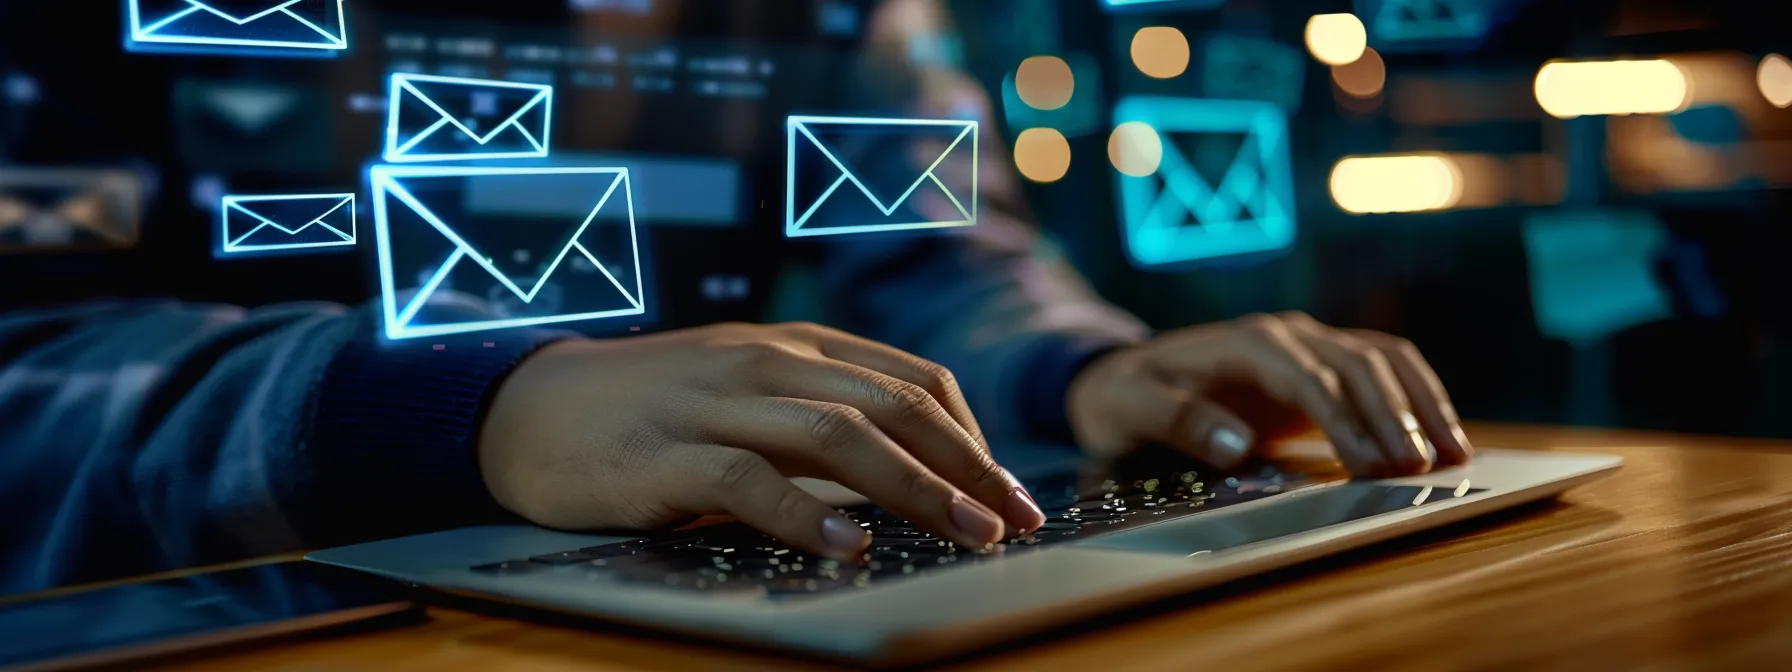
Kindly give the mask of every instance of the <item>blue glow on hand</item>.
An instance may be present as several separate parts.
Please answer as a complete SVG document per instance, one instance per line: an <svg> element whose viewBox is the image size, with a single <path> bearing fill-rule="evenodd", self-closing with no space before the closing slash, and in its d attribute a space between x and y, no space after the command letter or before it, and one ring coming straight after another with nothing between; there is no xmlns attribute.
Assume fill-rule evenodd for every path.
<svg viewBox="0 0 1792 672"><path fill-rule="evenodd" d="M1297 235L1287 115L1278 105L1264 101L1238 101L1159 97L1134 97L1121 100L1114 112L1114 124L1138 121L1151 125L1162 140L1162 159L1154 175L1136 177L1117 173L1123 239L1132 264L1143 269L1177 268L1193 262L1277 251L1291 247ZM1219 182L1211 182L1197 170L1174 139L1179 136L1200 134L1243 134L1245 139Z"/></svg>
<svg viewBox="0 0 1792 672"><path fill-rule="evenodd" d="M811 116L793 115L787 121L786 237L800 237L915 230L971 226L977 222L979 121L954 120ZM835 150L815 134L831 130L900 138L906 134L948 140L945 150L927 167L912 177L906 189L886 204ZM939 220L917 220L908 200L927 184L927 193L939 194L960 216ZM946 159L962 158L969 153L971 184L959 186L959 194L933 173ZM807 183L798 180L799 167L816 169L839 175L815 198L799 193ZM866 223L840 224L838 218L822 216L823 207L843 205L860 206L858 214ZM906 156L880 156L873 159L889 158L891 165L908 165ZM822 218L828 220L825 226L815 226ZM852 189L841 189L850 182Z"/></svg>
<svg viewBox="0 0 1792 672"><path fill-rule="evenodd" d="M231 255L247 253L310 250L325 248L353 247L356 243L355 194L223 196L220 216L222 254Z"/></svg>
<svg viewBox="0 0 1792 672"><path fill-rule="evenodd" d="M348 38L343 0L265 0L247 9L224 11L203 0L126 0L127 50L142 51L221 54L246 52L261 55L293 55L297 52L333 52L348 49Z"/></svg>
<svg viewBox="0 0 1792 672"><path fill-rule="evenodd" d="M385 160L393 163L542 158L549 156L554 87L545 85L404 73L395 73L391 78Z"/></svg>
<svg viewBox="0 0 1792 672"><path fill-rule="evenodd" d="M371 168L376 238L386 336L394 340L645 314L645 295L630 175L625 167L554 167L542 168L407 166L379 165ZM589 177L587 195L593 205L578 214L552 220L468 207L470 192L482 188L505 188L501 181L481 186L480 181L547 177ZM553 296L564 309L529 317L491 319L489 315L467 319L431 318L431 305L455 300L448 295L454 279L495 283L496 293L531 306L553 280ZM498 257L495 240L517 242L519 234L545 254L533 259L523 257L535 266L518 266ZM397 283L422 266L415 289ZM438 261L431 249L442 249L446 256ZM625 222L624 229L609 220Z"/></svg>

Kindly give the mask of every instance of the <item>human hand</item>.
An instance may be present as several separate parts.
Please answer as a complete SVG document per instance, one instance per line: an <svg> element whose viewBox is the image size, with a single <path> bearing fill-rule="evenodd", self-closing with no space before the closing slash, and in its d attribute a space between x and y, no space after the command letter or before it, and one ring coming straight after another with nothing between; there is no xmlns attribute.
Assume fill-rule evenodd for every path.
<svg viewBox="0 0 1792 672"><path fill-rule="evenodd" d="M646 529L678 525L708 514L729 514L796 547L838 560L853 560L871 541L860 526L787 480L801 475L837 481L945 539L973 549L1042 525L1045 516L1012 476L994 462L953 378L945 368L886 345L811 324L760 326L735 323L620 340L567 341L547 346L523 361L500 386L481 431L478 458L487 487L502 506L538 524L561 529Z"/></svg>
<svg viewBox="0 0 1792 672"><path fill-rule="evenodd" d="M1230 468L1242 462L1260 442L1295 434L1315 423L1331 439L1340 460L1353 474L1380 477L1426 473L1436 464L1462 464L1473 452L1437 376L1409 341L1378 332L1333 329L1297 312L1263 315L1179 330L1100 358L1078 375L1068 392L1067 411L1079 441L1095 454L1112 456L1148 442L1166 444L1216 467Z"/></svg>

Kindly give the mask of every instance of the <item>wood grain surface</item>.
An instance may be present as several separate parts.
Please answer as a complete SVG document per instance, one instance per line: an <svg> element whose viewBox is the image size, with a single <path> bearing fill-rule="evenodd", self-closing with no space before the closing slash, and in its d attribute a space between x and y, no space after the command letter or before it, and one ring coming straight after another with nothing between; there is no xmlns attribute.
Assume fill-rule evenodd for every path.
<svg viewBox="0 0 1792 672"><path fill-rule="evenodd" d="M1219 593L1167 597L1163 604L953 662L949 668L971 670L1345 669L1352 670L1792 670L1792 442L1480 424L1469 429L1479 445L1534 449L1587 449L1622 455L1628 463L1613 477L1575 490L1561 500L1364 550ZM608 629L574 629L435 608L427 625L180 660L164 669L218 670L458 672L730 669L751 670L832 669L822 663Z"/></svg>

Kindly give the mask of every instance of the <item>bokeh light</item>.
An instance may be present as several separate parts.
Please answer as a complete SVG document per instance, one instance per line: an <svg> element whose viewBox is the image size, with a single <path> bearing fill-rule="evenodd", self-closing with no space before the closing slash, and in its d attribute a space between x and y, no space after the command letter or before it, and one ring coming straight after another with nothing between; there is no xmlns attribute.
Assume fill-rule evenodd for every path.
<svg viewBox="0 0 1792 672"><path fill-rule="evenodd" d="M1372 48L1365 48L1358 59L1350 64L1331 67L1332 80L1340 90L1352 97L1362 99L1374 98L1380 95L1386 83L1386 71L1384 62L1378 53Z"/></svg>
<svg viewBox="0 0 1792 672"><path fill-rule="evenodd" d="M1329 180L1331 196L1341 209L1352 214L1417 212L1446 209L1456 205L1463 193L1463 178L1461 170L1451 158L1442 154L1422 154L1345 157L1335 165Z"/></svg>
<svg viewBox="0 0 1792 672"><path fill-rule="evenodd" d="M1035 182L1048 183L1059 180L1067 173L1071 159L1071 149L1065 136L1054 128L1031 128L1022 131L1016 139L1013 154L1017 169L1024 177Z"/></svg>
<svg viewBox="0 0 1792 672"><path fill-rule="evenodd" d="M1367 34L1363 23L1353 13L1315 15L1309 19L1305 32L1305 40L1310 53L1317 60L1328 65L1339 66L1355 62L1363 55L1367 45Z"/></svg>
<svg viewBox="0 0 1792 672"><path fill-rule="evenodd" d="M1134 64L1145 75L1160 79L1176 77L1186 71L1190 58L1189 44L1184 34L1174 27L1160 26L1141 27L1132 38L1130 53Z"/></svg>
<svg viewBox="0 0 1792 672"><path fill-rule="evenodd" d="M1792 62L1782 55L1774 53L1763 58L1757 70L1757 84L1763 96L1775 107L1782 108L1792 106Z"/></svg>
<svg viewBox="0 0 1792 672"><path fill-rule="evenodd" d="M1651 59L1645 60L1591 61L1555 61L1545 64L1539 71L1534 83L1536 100L1549 115L1559 118L1571 118L1589 115L1660 114L1683 110L1691 101L1692 81L1682 68L1668 60Z"/></svg>
<svg viewBox="0 0 1792 672"><path fill-rule="evenodd" d="M1153 127L1143 121L1130 121L1118 125L1109 137L1108 152L1111 164L1123 174L1138 177L1150 176L1157 171L1163 156L1162 139Z"/></svg>
<svg viewBox="0 0 1792 672"><path fill-rule="evenodd" d="M1014 80L1016 92L1022 101L1030 107L1041 110L1055 110L1067 105L1074 93L1074 75L1069 65L1060 57L1042 55L1027 58L1017 67Z"/></svg>

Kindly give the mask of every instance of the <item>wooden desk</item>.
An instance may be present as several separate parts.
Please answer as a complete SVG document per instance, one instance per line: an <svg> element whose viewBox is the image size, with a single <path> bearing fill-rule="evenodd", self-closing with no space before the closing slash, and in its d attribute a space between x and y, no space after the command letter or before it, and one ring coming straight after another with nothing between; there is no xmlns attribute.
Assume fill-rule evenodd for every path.
<svg viewBox="0 0 1792 672"><path fill-rule="evenodd" d="M1628 462L1617 476L1570 492L1560 504L1546 505L1444 535L1428 535L1351 556L1348 564L1299 574L1258 590L1159 608L1153 615L957 663L954 668L979 670L1102 669L1299 669L1450 670L1487 669L1792 669L1792 443L1642 433L1483 425L1469 428L1477 444L1536 449L1589 449L1622 455ZM179 669L309 671L383 670L429 672L531 670L823 669L806 661L598 631L559 628L438 609L427 626L184 661Z"/></svg>

